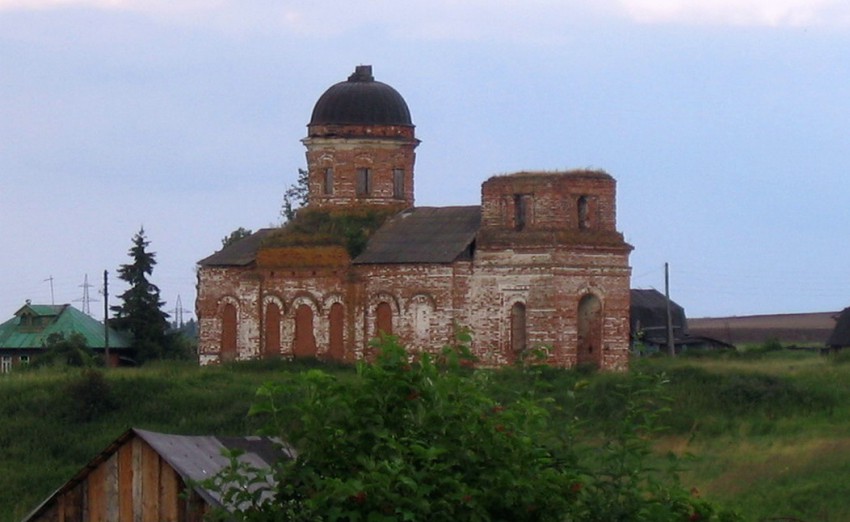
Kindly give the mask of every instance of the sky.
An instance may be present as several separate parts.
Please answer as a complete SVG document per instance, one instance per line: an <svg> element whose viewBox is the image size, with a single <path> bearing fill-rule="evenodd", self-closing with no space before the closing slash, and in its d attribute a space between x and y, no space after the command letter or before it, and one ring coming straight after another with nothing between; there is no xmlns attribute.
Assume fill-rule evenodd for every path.
<svg viewBox="0 0 850 522"><path fill-rule="evenodd" d="M425 206L480 204L480 184L491 176L523 170L604 169L618 180L618 228L632 246L632 288L664 288L664 264L669 263L671 296L692 317L835 311L850 305L850 4L844 0L350 0L0 0L0 322L25 303L69 303L84 309L84 280L88 277L91 314L103 317L103 271L108 271L110 305L127 286L116 277L137 232L143 228L158 262L152 276L171 315L194 318L196 262L220 248L222 239L239 226L254 230L279 224L283 193L306 164L302 139L316 100L328 87L347 78L357 64L371 64L376 79L394 86L408 102L417 133L416 203Z"/></svg>

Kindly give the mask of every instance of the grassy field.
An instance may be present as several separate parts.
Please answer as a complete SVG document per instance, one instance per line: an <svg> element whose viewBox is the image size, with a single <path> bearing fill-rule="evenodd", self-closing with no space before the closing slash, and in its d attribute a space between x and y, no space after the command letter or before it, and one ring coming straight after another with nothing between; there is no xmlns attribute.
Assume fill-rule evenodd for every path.
<svg viewBox="0 0 850 522"><path fill-rule="evenodd" d="M685 457L682 483L705 497L734 508L753 521L784 517L807 521L850 520L850 496L843 480L850 472L850 359L782 350L753 349L743 354L705 357L654 358L634 361L627 376L556 370L544 371L541 377L550 395L563 402L579 380L587 380L582 408L569 414L585 421L587 439L592 440L606 423L617 422L620 406L611 400L613 388L640 373L665 373L672 407L663 420L669 428L653 441L660 461L668 451ZM290 379L311 364L272 362L201 368L186 364L157 364L138 369L110 370L104 374L83 374L78 370L21 372L0 378L0 515L0 522L19 520L127 428L136 427L172 433L225 435L253 433L259 426L246 415L257 387L266 381ZM509 396L530 383L522 372L497 370L493 376L494 393ZM337 367L323 367L344 377L350 370Z"/></svg>

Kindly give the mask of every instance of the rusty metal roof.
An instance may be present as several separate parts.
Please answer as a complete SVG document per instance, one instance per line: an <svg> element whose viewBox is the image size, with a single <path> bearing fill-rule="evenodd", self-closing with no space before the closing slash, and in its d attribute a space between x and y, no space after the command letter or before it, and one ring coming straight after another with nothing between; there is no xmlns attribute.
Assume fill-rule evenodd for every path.
<svg viewBox="0 0 850 522"><path fill-rule="evenodd" d="M257 252L263 239L277 229L271 228L261 229L246 237L238 241L199 261L198 264L202 266L247 266L251 264L255 261Z"/></svg>
<svg viewBox="0 0 850 522"><path fill-rule="evenodd" d="M194 436L165 434L135 428L131 428L121 435L77 473L24 518L22 522L36 520L38 516L45 512L60 495L74 488L102 463L106 461L122 446L137 436L143 440L184 479L209 505L232 510L235 506L224 506L218 493L201 487L198 482L211 478L231 464L229 458L223 454L224 450L240 450L244 452L238 459L255 469L268 470L280 458L295 458L295 451L275 438L254 436L236 437Z"/></svg>
<svg viewBox="0 0 850 522"><path fill-rule="evenodd" d="M283 447L279 441L265 437L252 436L246 437L227 437L172 435L137 429L132 431L146 442L186 481L199 482L213 477L229 465L229 458L223 453L227 450L239 450L243 452L238 459L253 469L268 470L278 460L284 457L291 458L295 455L291 449ZM195 487L196 492L210 505L224 507L219 492L211 491L201 487Z"/></svg>
<svg viewBox="0 0 850 522"><path fill-rule="evenodd" d="M471 246L480 227L481 215L480 206L460 206L456 207L417 207L402 212L391 218L371 237L365 250L352 262L356 264L434 263L450 263L467 255L471 255Z"/></svg>

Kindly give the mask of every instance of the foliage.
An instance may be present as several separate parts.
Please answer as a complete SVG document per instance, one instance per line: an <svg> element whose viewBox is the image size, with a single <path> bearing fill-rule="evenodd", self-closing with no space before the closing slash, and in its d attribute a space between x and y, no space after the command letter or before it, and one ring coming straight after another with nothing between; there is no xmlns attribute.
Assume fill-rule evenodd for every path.
<svg viewBox="0 0 850 522"><path fill-rule="evenodd" d="M94 369L85 369L78 378L68 384L65 396L68 402L66 412L74 422L92 422L116 407L116 403L110 386L102 372Z"/></svg>
<svg viewBox="0 0 850 522"><path fill-rule="evenodd" d="M249 236L252 234L252 230L243 228L245 227L240 227L232 231L229 235L221 239L223 249L235 243L240 240Z"/></svg>
<svg viewBox="0 0 850 522"><path fill-rule="evenodd" d="M285 223L292 222L295 218L297 209L307 205L309 193L308 176L308 170L299 168L296 182L288 187L284 194L284 198L281 213Z"/></svg>
<svg viewBox="0 0 850 522"><path fill-rule="evenodd" d="M608 396L648 384L630 384L631 380L663 372L668 378L658 385L673 401L660 401L658 421L673 428L665 432L643 432L652 452L642 463L665 479L670 450L685 458L680 477L688 493L735 509L749 520L850 520L850 498L842 490L850 465L850 367L814 353L784 350L753 360L733 358L712 359L646 358L633 361L631 371L620 374L600 372L583 376L572 370L529 365L473 372L493 401L510 409L516 401L552 398L544 405L549 413L546 447L556 447L566 429L582 470L601 470L605 443L617 430L616 422L624 416L625 407ZM271 380L290 393L276 396L275 402L282 415L292 412L287 403L304 401L304 388L296 384L307 370L320 370L339 382L361 380L353 368L310 361L260 360L200 368L194 363L154 361L139 368L121 368L103 372L116 406L88 422L76 422L68 414L67 389L81 374L64 368L47 367L10 373L0 380L0 522L18 521L81 469L129 426L176 434L243 435L253 433L271 419L263 415L245 417L259 386ZM716 386L752 375L779 378L790 395L772 394L765 408L728 407L718 403ZM591 482L583 482L582 491L592 492ZM473 373L468 369L457 371L468 376Z"/></svg>
<svg viewBox="0 0 850 522"><path fill-rule="evenodd" d="M49 335L46 342L46 352L40 355L31 363L31 367L60 366L83 367L95 366L99 361L98 356L88 346L85 337L77 332L72 332L66 340L64 333L54 333Z"/></svg>
<svg viewBox="0 0 850 522"><path fill-rule="evenodd" d="M167 319L169 315L161 310L164 302L160 300L159 288L148 280L156 263L155 253L147 251L149 244L142 227L133 239L133 245L129 251L132 263L121 265L118 271L120 278L131 286L119 296L123 304L110 307L115 315L110 324L117 329L130 332L133 337L133 346L137 359L141 362L152 359L164 358L168 349L165 334L169 326Z"/></svg>
<svg viewBox="0 0 850 522"><path fill-rule="evenodd" d="M617 430L609 434L596 468L587 467L573 442L576 425L552 426L554 400L532 388L507 404L494 400L489 392L489 372L469 370L470 352L464 343L448 347L436 359L427 354L410 355L392 336L381 339L374 364L358 364L356 379L343 381L321 370L306 371L294 386L272 383L262 386L250 413L267 418L266 432L280 436L294 446L298 458L280 463L273 472L278 487L256 489L235 513L245 520L291 520L294 512L300 520L510 520L514 521L581 520L709 520L716 516L713 506L680 487L672 474L662 476L649 467L650 437L657 433L658 401L662 380L645 378L621 393L625 414ZM536 376L543 371L531 362L523 370ZM257 502L261 495L276 494L273 502ZM578 398L583 384L575 387L572 397Z"/></svg>
<svg viewBox="0 0 850 522"><path fill-rule="evenodd" d="M336 245L345 247L352 259L360 254L366 246L369 238L385 221L398 210L381 207L361 207L342 210L333 210L312 208L303 210L282 228L264 240L263 247L310 246Z"/></svg>

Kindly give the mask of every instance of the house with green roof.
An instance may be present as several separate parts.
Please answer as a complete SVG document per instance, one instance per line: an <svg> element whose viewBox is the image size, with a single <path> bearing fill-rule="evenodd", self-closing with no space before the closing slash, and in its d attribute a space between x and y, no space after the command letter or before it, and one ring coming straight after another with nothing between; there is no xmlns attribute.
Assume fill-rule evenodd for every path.
<svg viewBox="0 0 850 522"><path fill-rule="evenodd" d="M9 373L13 366L19 364L27 364L34 358L46 351L49 337L54 334L61 334L67 339L74 333L80 334L85 340L87 346L100 353L105 353L106 345L104 325L100 322L67 304L59 305L35 305L28 302L14 314L12 319L0 324L0 373ZM120 354L127 352L131 345L131 340L127 335L110 328L109 332L110 366L117 366Z"/></svg>

